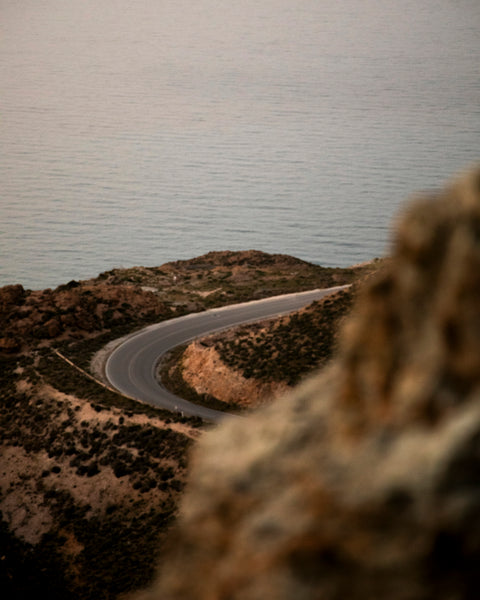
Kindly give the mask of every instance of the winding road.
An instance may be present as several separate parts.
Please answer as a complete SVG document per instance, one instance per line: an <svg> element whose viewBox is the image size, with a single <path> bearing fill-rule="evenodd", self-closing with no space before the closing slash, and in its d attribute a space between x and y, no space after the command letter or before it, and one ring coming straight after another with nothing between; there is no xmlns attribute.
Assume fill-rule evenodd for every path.
<svg viewBox="0 0 480 600"><path fill-rule="evenodd" d="M176 347L189 341L239 325L283 315L299 309L326 295L348 286L335 287L291 294L219 308L192 314L155 324L127 337L112 351L105 364L105 375L110 385L124 395L160 408L183 413L189 416L198 416L209 421L215 422L226 416L226 413L198 405L176 396L163 387L156 377L157 366L163 355Z"/></svg>

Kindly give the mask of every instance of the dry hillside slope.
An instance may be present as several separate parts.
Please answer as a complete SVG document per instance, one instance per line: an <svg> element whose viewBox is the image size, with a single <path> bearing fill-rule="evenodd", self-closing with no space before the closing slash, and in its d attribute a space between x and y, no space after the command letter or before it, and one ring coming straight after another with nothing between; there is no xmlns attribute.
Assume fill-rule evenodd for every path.
<svg viewBox="0 0 480 600"><path fill-rule="evenodd" d="M190 449L202 430L202 421L159 410L127 399L100 386L64 360L62 354L83 370L88 370L93 355L109 341L156 321L207 308L299 289L349 282L356 278L358 270L322 268L291 257L250 251L210 253L202 257L149 268L115 269L89 281L72 281L53 290L30 291L17 284L0 288L0 543L0 587L3 599L30 598L41 593L52 600L113 598L147 584L154 575L154 559L175 516L184 483Z"/></svg>

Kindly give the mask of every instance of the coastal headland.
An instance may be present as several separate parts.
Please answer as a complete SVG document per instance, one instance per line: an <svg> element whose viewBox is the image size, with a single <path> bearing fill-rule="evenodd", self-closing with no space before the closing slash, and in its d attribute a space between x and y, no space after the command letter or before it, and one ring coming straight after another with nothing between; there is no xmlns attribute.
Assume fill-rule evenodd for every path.
<svg viewBox="0 0 480 600"><path fill-rule="evenodd" d="M4 557L0 566L0 579L8 597L41 589L48 590L52 598L97 598L108 592L111 597L146 585L153 575L157 554L175 517L188 469L190 449L207 426L201 419L156 408L121 395L106 386L92 359L119 339L154 323L231 304L321 288L351 284L378 270L382 260L347 269L324 268L284 255L271 255L256 251L234 252L225 251L151 268L114 269L87 281L71 281L55 289L30 291L17 284L0 288L0 337L1 383L0 426L2 442L0 481L1 539ZM259 338L248 353L244 347L238 354L244 364L232 367L227 356L204 370L203 380L213 382L218 372L218 389L206 392L189 378L193 369L199 375L203 370L192 366L192 349L187 349L191 367L184 370L183 347L168 356L165 383L180 396L224 410L246 410L244 405L223 396L233 378L241 378L253 397L250 408L268 401L262 374L248 371L248 357L258 365ZM278 339L285 335L285 356L272 352L272 365L277 360L280 373L296 339L297 348L307 329L313 339L316 326L327 331L326 318L304 324L305 309L276 335ZM333 328L330 323L330 346L318 358L315 351L305 353L303 373L319 366L333 351ZM351 303L337 297L338 314L345 314ZM305 310L324 315L329 311L320 302ZM270 374L269 390L285 383ZM234 329L223 334L227 345L237 336ZM276 320L260 326L273 327ZM212 343L206 339L204 349Z"/></svg>

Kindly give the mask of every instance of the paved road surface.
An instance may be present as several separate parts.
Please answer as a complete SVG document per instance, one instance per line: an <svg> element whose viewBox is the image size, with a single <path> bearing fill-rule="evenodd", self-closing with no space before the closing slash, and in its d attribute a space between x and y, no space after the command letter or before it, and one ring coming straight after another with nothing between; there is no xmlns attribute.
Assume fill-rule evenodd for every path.
<svg viewBox="0 0 480 600"><path fill-rule="evenodd" d="M152 325L126 338L110 355L105 366L105 374L111 386L126 395L157 407L179 412L189 416L198 416L210 421L217 421L225 417L225 413L197 405L174 395L163 387L156 379L156 368L162 356L175 347L199 337L238 325L257 321L295 311L326 295L347 286L340 286L326 289L285 295L196 313Z"/></svg>

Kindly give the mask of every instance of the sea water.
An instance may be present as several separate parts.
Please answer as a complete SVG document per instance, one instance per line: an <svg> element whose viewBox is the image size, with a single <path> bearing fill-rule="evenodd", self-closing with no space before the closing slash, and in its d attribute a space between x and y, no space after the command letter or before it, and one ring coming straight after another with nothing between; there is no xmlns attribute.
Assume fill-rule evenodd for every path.
<svg viewBox="0 0 480 600"><path fill-rule="evenodd" d="M441 186L451 174L480 159L480 2L476 0L341 0L127 0L0 0L0 285L18 282L34 290L92 276L114 267L141 265L151 266L216 250L254 249L286 253L326 266L347 266L387 253L392 218L414 191Z"/></svg>

